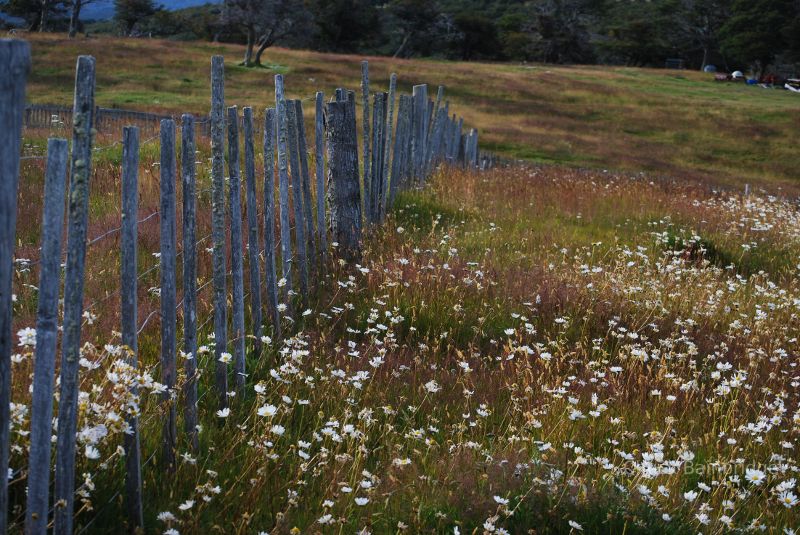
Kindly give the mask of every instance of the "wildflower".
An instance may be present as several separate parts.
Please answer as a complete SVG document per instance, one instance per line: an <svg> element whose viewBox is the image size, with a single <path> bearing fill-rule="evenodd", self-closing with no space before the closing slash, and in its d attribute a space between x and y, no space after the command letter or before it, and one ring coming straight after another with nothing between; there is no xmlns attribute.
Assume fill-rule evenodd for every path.
<svg viewBox="0 0 800 535"><path fill-rule="evenodd" d="M35 347L36 343L36 330L30 327L26 327L18 331L19 342L18 345L25 347Z"/></svg>
<svg viewBox="0 0 800 535"><path fill-rule="evenodd" d="M360 506L363 506L369 503L369 498L365 497L356 497L355 499L355 503Z"/></svg>
<svg viewBox="0 0 800 535"><path fill-rule="evenodd" d="M790 508L794 507L798 503L798 499L796 495L790 491L786 490L788 491L781 492L778 497L779 502L785 507Z"/></svg>
<svg viewBox="0 0 800 535"><path fill-rule="evenodd" d="M577 522L569 519L568 523L571 528L572 529L580 531L583 531L583 527Z"/></svg>
<svg viewBox="0 0 800 535"><path fill-rule="evenodd" d="M694 491L688 491L684 493L684 499L689 502L690 502L694 501L697 497L698 496L698 492Z"/></svg>
<svg viewBox="0 0 800 535"><path fill-rule="evenodd" d="M195 502L194 500L187 500L182 504L177 507L182 511L186 511L192 508Z"/></svg>
<svg viewBox="0 0 800 535"><path fill-rule="evenodd" d="M226 408L228 407L216 411L216 415L221 418L227 418L230 414L230 408Z"/></svg>
<svg viewBox="0 0 800 535"><path fill-rule="evenodd" d="M226 352L222 352L220 356L218 360L219 360L219 362L227 364L228 363L232 360L232 356L231 353Z"/></svg>
<svg viewBox="0 0 800 535"><path fill-rule="evenodd" d="M508 505L509 501L508 499L503 498L500 496L495 495L493 498L495 502L502 506L504 506Z"/></svg>
<svg viewBox="0 0 800 535"><path fill-rule="evenodd" d="M277 412L277 407L273 405L269 404L258 408L257 413L260 416L266 417L270 417L274 416Z"/></svg>
<svg viewBox="0 0 800 535"><path fill-rule="evenodd" d="M100 453L98 449L91 445L87 445L85 448L85 454L86 458L91 460L95 460L100 458Z"/></svg>
<svg viewBox="0 0 800 535"><path fill-rule="evenodd" d="M274 434L280 436L281 436L285 433L285 429L283 426L279 425L276 424L271 427L270 431Z"/></svg>
<svg viewBox="0 0 800 535"><path fill-rule="evenodd" d="M169 522L177 520L175 516L170 512L166 511L162 512L160 512L157 516L157 520L164 522Z"/></svg>
<svg viewBox="0 0 800 535"><path fill-rule="evenodd" d="M434 380L431 380L424 385L426 390L431 393L435 393L441 390L441 388L438 383Z"/></svg>
<svg viewBox="0 0 800 535"><path fill-rule="evenodd" d="M177 529L173 528L168 528L170 529L165 530L163 534L164 535L180 535L179 531Z"/></svg>
<svg viewBox="0 0 800 535"><path fill-rule="evenodd" d="M766 476L764 472L758 469L751 468L747 468L745 472L745 479L751 483L758 486L762 484L765 480Z"/></svg>

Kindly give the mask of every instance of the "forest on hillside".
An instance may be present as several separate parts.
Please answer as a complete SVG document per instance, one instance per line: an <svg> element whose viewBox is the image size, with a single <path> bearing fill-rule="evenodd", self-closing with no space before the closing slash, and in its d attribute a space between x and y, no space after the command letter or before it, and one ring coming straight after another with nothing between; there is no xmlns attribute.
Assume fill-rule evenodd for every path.
<svg viewBox="0 0 800 535"><path fill-rule="evenodd" d="M235 0L172 11L152 0L115 0L114 20L89 23L79 20L73 13L93 0L0 0L0 11L20 18L29 30L84 32L249 43L244 63L251 65L266 63L265 51L272 45L326 51L410 57L436 57L457 60L526 61L566 64L605 64L661 67L669 59L680 59L686 68L701 68L712 63L721 70L749 70L757 76L772 71L792 76L800 62L800 0L353 0Z"/></svg>

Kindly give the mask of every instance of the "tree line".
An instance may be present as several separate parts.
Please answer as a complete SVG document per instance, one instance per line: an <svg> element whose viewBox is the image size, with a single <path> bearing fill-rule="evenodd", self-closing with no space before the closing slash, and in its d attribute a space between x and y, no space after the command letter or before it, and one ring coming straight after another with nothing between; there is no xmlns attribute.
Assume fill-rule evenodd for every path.
<svg viewBox="0 0 800 535"><path fill-rule="evenodd" d="M459 60L521 61L556 63L608 64L638 66L664 66L666 59L680 59L687 68L701 68L712 63L723 70L749 70L760 76L770 69L793 69L800 61L800 0L233 0L170 12L151 0L115 0L115 20L90 24L81 29L80 8L91 0L0 0L0 10L23 19L30 30L110 32L126 35L239 42L247 45L242 62L250 67L266 64L265 51L273 44L324 51L386 55L398 57L437 57Z"/></svg>

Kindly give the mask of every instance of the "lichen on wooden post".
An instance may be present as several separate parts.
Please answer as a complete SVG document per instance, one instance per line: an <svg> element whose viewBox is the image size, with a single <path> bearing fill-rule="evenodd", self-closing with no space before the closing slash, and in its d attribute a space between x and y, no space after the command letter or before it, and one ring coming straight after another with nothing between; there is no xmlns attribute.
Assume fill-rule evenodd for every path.
<svg viewBox="0 0 800 535"><path fill-rule="evenodd" d="M76 70L69 200L68 205L67 258L64 291L61 384L59 404L57 450L55 484L54 535L71 535L73 526L73 512L75 490L74 481L78 395L79 391L78 376L83 315L83 304L84 276L92 148L94 133L93 129L95 80L95 59L90 56L79 56Z"/></svg>
<svg viewBox="0 0 800 535"><path fill-rule="evenodd" d="M264 165L264 246L265 268L265 279L267 306L273 327L273 333L276 338L281 337L279 302L278 297L276 268L275 223L275 207L274 198L275 176L275 162L276 112L275 108L270 108L265 111L263 139Z"/></svg>
<svg viewBox="0 0 800 535"><path fill-rule="evenodd" d="M254 343L254 356L258 357L261 352L263 329L261 293L261 279L259 263L259 248L257 207L256 192L256 182L253 109L249 107L244 107L243 113L244 147L246 198L246 211L248 230L248 261L250 289L250 319L255 338Z"/></svg>
<svg viewBox="0 0 800 535"><path fill-rule="evenodd" d="M316 176L317 214L317 234L318 248L321 254L323 266L327 258L327 227L325 203L325 152L324 111L324 94L321 92L317 92L315 102L315 154Z"/></svg>
<svg viewBox="0 0 800 535"><path fill-rule="evenodd" d="M48 144L43 207L40 272L36 327L36 335L30 429L30 445L27 476L28 492L25 533L29 535L46 535L48 522L50 470L55 358L58 334L58 309L61 281L61 260L68 150L67 139L49 138Z"/></svg>
<svg viewBox="0 0 800 535"><path fill-rule="evenodd" d="M195 158L194 117L185 113L182 117L182 131L181 156L183 208L182 215L183 231L182 235L183 253L183 351L186 356L184 365L186 377L184 388L184 427L191 449L196 452L199 448L198 426L198 399L197 310L196 213L196 169Z"/></svg>
<svg viewBox="0 0 800 535"><path fill-rule="evenodd" d="M290 297L292 288L292 256L289 207L289 194L288 145L287 102L284 96L283 77L279 73L275 78L275 87L277 118L277 142L279 189L280 231L283 287L282 298L291 316L291 301Z"/></svg>
<svg viewBox="0 0 800 535"><path fill-rule="evenodd" d="M229 205L230 223L232 290L232 323L231 342L233 346L234 372L234 379L239 394L243 394L245 385L245 335L243 264L243 243L241 201L241 178L239 156L238 110L236 106L230 106L228 110L227 130L228 134Z"/></svg>
<svg viewBox="0 0 800 535"><path fill-rule="evenodd" d="M327 104L325 118L326 136L328 159L327 190L332 241L337 244L340 256L347 261L355 261L360 258L361 238L361 196L359 180L359 167L357 147L358 143L355 128L355 109L349 102L335 102Z"/></svg>
<svg viewBox="0 0 800 535"><path fill-rule="evenodd" d="M226 232L225 217L224 137L225 133L224 89L224 60L222 56L213 56L212 60L211 81L211 112L210 116L211 128L212 174L212 220L214 311L214 344L215 382L220 408L227 407L227 364L221 361L222 354L227 351L227 297L225 236Z"/></svg>

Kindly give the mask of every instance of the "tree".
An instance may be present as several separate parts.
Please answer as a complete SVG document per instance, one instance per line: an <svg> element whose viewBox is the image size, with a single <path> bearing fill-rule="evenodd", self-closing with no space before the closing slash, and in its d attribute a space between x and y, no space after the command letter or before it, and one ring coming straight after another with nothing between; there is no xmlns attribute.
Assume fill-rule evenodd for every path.
<svg viewBox="0 0 800 535"><path fill-rule="evenodd" d="M778 53L788 45L782 30L791 17L792 11L791 3L786 0L734 0L731 9L731 16L720 29L721 46L724 53L735 60L751 66L756 76L760 78Z"/></svg>
<svg viewBox="0 0 800 535"><path fill-rule="evenodd" d="M501 47L496 27L493 21L484 15L468 13L456 14L453 20L455 27L460 35L455 44L460 60L470 60L476 57L490 58L498 56L498 51Z"/></svg>
<svg viewBox="0 0 800 535"><path fill-rule="evenodd" d="M310 5L314 16L314 22L317 28L317 46L322 49L339 52L352 52L363 49L365 44L381 34L380 15L372 0L312 0Z"/></svg>
<svg viewBox="0 0 800 535"><path fill-rule="evenodd" d="M594 61L594 53L588 29L589 16L582 0L543 0L534 5L530 33L532 37L532 47L536 59L549 63L586 63Z"/></svg>
<svg viewBox="0 0 800 535"><path fill-rule="evenodd" d="M153 0L114 0L115 10L115 19L119 25L124 35L130 36L139 22L154 14L157 9Z"/></svg>
<svg viewBox="0 0 800 535"><path fill-rule="evenodd" d="M390 20L387 26L394 29L395 37L399 42L394 52L393 57L411 57L415 55L429 55L447 48L453 42L462 37L455 26L452 15L440 12L438 3L427 0L394 0L387 5L387 14Z"/></svg>
<svg viewBox="0 0 800 535"><path fill-rule="evenodd" d="M242 28L246 35L247 43L245 54L242 64L247 67L261 66L263 52L289 33L300 20L308 16L304 3L300 0L226 0L223 12L226 23ZM254 57L254 48L258 46Z"/></svg>
<svg viewBox="0 0 800 535"><path fill-rule="evenodd" d="M22 19L25 27L30 31L44 31L50 28L54 24L59 26L63 23L67 7L63 0L0 0L0 11L8 15Z"/></svg>
<svg viewBox="0 0 800 535"><path fill-rule="evenodd" d="M683 10L681 21L684 26L684 32L688 35L692 45L702 52L702 58L699 63L701 71L707 65L711 54L719 48L719 33L724 23L730 16L730 0L684 0Z"/></svg>

